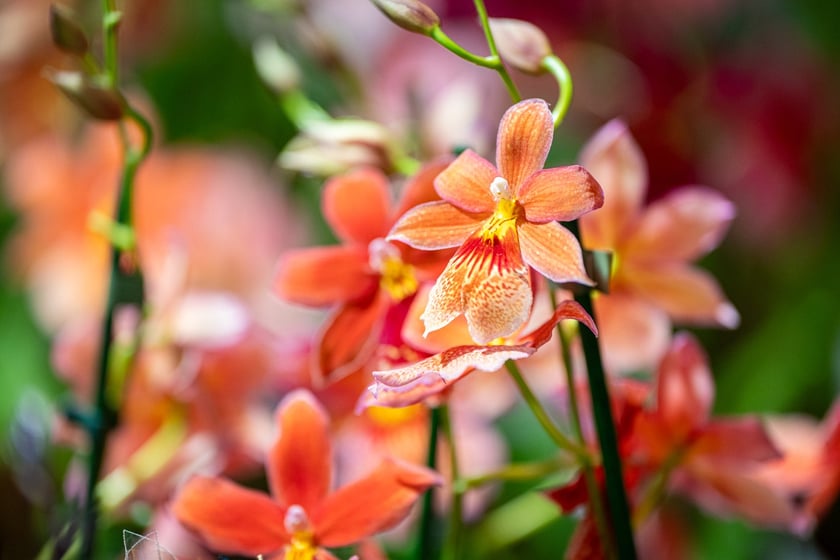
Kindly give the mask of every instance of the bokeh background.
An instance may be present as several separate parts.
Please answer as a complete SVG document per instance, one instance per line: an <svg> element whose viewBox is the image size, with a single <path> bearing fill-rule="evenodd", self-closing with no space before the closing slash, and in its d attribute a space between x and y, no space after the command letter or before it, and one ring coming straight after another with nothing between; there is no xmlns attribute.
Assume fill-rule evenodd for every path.
<svg viewBox="0 0 840 560"><path fill-rule="evenodd" d="M616 116L626 120L649 162L651 200L679 185L704 184L720 190L737 204L738 215L722 246L702 263L714 273L742 316L741 327L734 331L698 330L717 380L717 413L800 413L822 418L840 388L840 257L840 33L840 2L761 0L558 0L486 1L490 16L522 18L541 26L573 73L576 93L566 123L559 129L551 158L558 163L572 162L583 143L601 124ZM318 178L277 169L274 160L298 131L255 69L251 48L257 37L273 36L301 66L303 90L335 115L354 115L380 121L407 138L413 123L423 122L416 145L434 153L464 143L484 148L507 102L501 82L492 72L472 68L430 41L395 28L364 0L185 0L125 2L122 80L154 117L160 146L223 149L246 154L295 214L308 215L309 232L277 247L331 239L317 215ZM48 1L7 0L0 5L0 177L0 239L4 255L0 280L0 529L0 540L14 558L31 557L53 522L32 501L14 470L15 457L41 448L47 458L40 485L59 494L70 452L37 446L46 439L26 418L68 398L68 391L52 372L50 331L36 315L25 273L10 242L22 228L21 207L10 199L9 172L22 149L48 134L72 135L79 127L80 113L43 78L43 67L68 68L74 63L51 46L47 28ZM695 558L819 558L813 545L778 533L756 529L736 520L714 519L686 508L694 535ZM471 1L432 2L450 35L481 50L481 37ZM523 542L496 554L497 558L550 557L573 522L554 519ZM526 96L555 97L552 81L514 74ZM517 438L510 452L515 459L538 455L528 438ZM506 434L522 433L523 416L515 411L500 422ZM76 7L94 30L97 2L78 2ZM513 484L500 497L516 495Z"/></svg>

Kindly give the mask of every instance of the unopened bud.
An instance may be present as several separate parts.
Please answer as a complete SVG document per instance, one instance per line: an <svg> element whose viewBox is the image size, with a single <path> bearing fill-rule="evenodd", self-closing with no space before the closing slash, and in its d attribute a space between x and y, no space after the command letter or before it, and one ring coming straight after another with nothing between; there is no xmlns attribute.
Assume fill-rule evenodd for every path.
<svg viewBox="0 0 840 560"><path fill-rule="evenodd" d="M418 0L371 0L393 23L409 31L426 35L431 35L434 29L439 26L440 20L437 14L428 6Z"/></svg>
<svg viewBox="0 0 840 560"><path fill-rule="evenodd" d="M118 120L124 115L122 98L116 90L100 83L96 79L77 72L61 71L47 71L47 78L51 81L72 101L92 117L101 120Z"/></svg>
<svg viewBox="0 0 840 560"><path fill-rule="evenodd" d="M78 22L74 12L69 8L62 5L54 4L50 6L50 29L53 43L60 49L69 53L81 56L87 53L89 46L89 41L84 31Z"/></svg>
<svg viewBox="0 0 840 560"><path fill-rule="evenodd" d="M532 74L539 74L545 71L541 62L552 53L549 41L543 31L533 24L522 20L501 18L491 18L489 22L497 46L502 59L513 67L521 71Z"/></svg>
<svg viewBox="0 0 840 560"><path fill-rule="evenodd" d="M292 57L282 50L274 39L266 37L262 37L255 42L252 49L255 66L260 78L276 93L281 93L296 89L299 85L301 78L300 70Z"/></svg>

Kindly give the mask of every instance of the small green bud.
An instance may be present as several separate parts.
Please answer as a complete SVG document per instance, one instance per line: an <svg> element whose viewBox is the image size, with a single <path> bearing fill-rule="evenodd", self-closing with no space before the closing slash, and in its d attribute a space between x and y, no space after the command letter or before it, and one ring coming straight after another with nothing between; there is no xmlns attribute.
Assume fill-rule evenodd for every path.
<svg viewBox="0 0 840 560"><path fill-rule="evenodd" d="M53 71L47 70L47 78L52 82L72 101L92 117L99 120L118 120L124 116L124 104L121 95L115 90L103 84L94 77L87 76L79 72L61 71Z"/></svg>
<svg viewBox="0 0 840 560"><path fill-rule="evenodd" d="M58 48L64 51L75 55L82 56L87 53L89 46L89 41L84 31L78 22L74 12L69 8L62 5L54 4L50 6L50 29L53 42Z"/></svg>
<svg viewBox="0 0 840 560"><path fill-rule="evenodd" d="M418 0L371 0L393 23L409 31L429 36L440 24L440 20L437 14L428 6Z"/></svg>
<svg viewBox="0 0 840 560"><path fill-rule="evenodd" d="M254 62L257 72L262 80L267 85L276 93L283 93L298 88L301 80L301 73L296 63L292 57L279 47L276 41L267 37L262 37L255 42L252 49Z"/></svg>
<svg viewBox="0 0 840 560"><path fill-rule="evenodd" d="M540 74L546 71L542 66L543 59L552 54L551 46L544 32L536 26L523 20L500 18L490 18L489 23L500 55L504 61L514 68L523 72L531 74Z"/></svg>

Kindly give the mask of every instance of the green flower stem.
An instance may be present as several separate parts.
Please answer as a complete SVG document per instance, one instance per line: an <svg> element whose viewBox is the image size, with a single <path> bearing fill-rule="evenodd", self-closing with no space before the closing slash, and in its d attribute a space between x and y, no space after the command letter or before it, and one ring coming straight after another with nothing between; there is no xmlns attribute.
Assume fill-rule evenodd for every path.
<svg viewBox="0 0 840 560"><path fill-rule="evenodd" d="M587 329L580 329L580 333L587 369L594 418L599 441L606 482L608 509L614 532L619 560L635 560L637 557L631 524L630 510L623 480L622 468L615 425L613 419L610 399L597 338ZM594 312L591 291L586 289L575 295L576 301L598 322ZM578 225L576 221L566 225L580 239Z"/></svg>
<svg viewBox="0 0 840 560"><path fill-rule="evenodd" d="M464 491L458 488L456 484L460 476L456 440L453 431L449 406L443 405L440 410L442 428L448 442L450 465L450 477L452 481L452 500L450 512L450 522L443 556L448 560L457 560L460 556L463 527L463 507Z"/></svg>
<svg viewBox="0 0 840 560"><path fill-rule="evenodd" d="M669 455L653 478L653 480L648 486L633 515L633 525L638 528L653 512L665 496L668 481L673 470L683 460L685 453L685 449L677 449Z"/></svg>
<svg viewBox="0 0 840 560"><path fill-rule="evenodd" d="M607 558L614 558L612 536L604 509L600 486L596 479L592 461L585 461L581 465L592 514ZM561 322L556 326L567 384L572 424L578 442L582 445L586 445L582 428L580 410L578 403L571 352L571 341ZM550 287L549 291L553 310L557 308L557 301L554 289Z"/></svg>
<svg viewBox="0 0 840 560"><path fill-rule="evenodd" d="M116 9L116 0L103 0L102 4L103 14L102 18L104 43L103 44L104 70L107 83L111 87L116 87L119 78L118 69L118 50L117 31L121 17L121 13Z"/></svg>
<svg viewBox="0 0 840 560"><path fill-rule="evenodd" d="M439 524L434 512L434 491L431 487L423 496L418 538L414 556L416 560L426 560L440 557ZM440 407L430 408L429 417L429 434L426 464L430 469L436 469L438 453L438 435L440 431L443 412Z"/></svg>
<svg viewBox="0 0 840 560"><path fill-rule="evenodd" d="M571 101L573 90L573 83L571 75L568 68L562 60L555 55L551 55L544 58L541 62L542 67L552 75L556 80L558 84L558 99L552 112L555 129L560 125L568 111Z"/></svg>
<svg viewBox="0 0 840 560"><path fill-rule="evenodd" d="M577 459L571 461L560 456L544 461L508 465L501 469L496 471L473 477L460 479L455 482L455 491L464 492L490 483L502 481L529 481L545 477L556 473L560 469L567 468L577 464Z"/></svg>
<svg viewBox="0 0 840 560"><path fill-rule="evenodd" d="M488 15L483 0L474 0L474 4L478 13L481 24L492 56L496 57L500 61L496 70L500 75L513 101L517 102L521 100L521 95L512 80L501 60L489 23Z"/></svg>
<svg viewBox="0 0 840 560"><path fill-rule="evenodd" d="M578 460L582 462L591 460L588 450L576 443L572 441L561 431L556 426L528 385L522 376L514 360L508 360L505 364L507 369L517 386L526 403L544 430L559 448L566 450L573 454Z"/></svg>
<svg viewBox="0 0 840 560"><path fill-rule="evenodd" d="M497 70L501 63L499 56L483 56L477 55L465 49L453 40L437 25L432 31L430 37L442 46L454 54L467 61L473 64L490 69Z"/></svg>

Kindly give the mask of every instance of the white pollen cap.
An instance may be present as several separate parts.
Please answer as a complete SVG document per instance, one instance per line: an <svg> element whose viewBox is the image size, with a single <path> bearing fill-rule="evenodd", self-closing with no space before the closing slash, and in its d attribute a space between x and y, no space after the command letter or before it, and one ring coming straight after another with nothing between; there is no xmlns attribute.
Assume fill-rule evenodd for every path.
<svg viewBox="0 0 840 560"><path fill-rule="evenodd" d="M491 183L489 188L493 196L496 201L503 199L511 199L512 195L508 181L502 177L496 177Z"/></svg>

